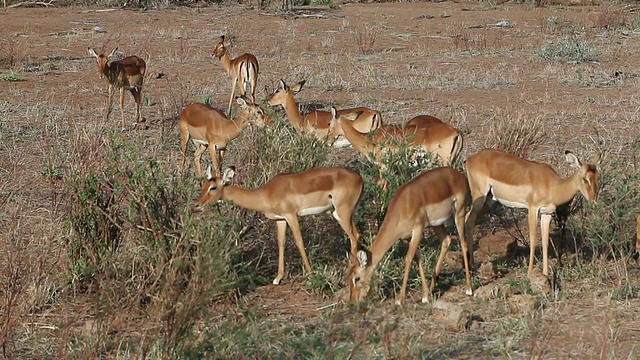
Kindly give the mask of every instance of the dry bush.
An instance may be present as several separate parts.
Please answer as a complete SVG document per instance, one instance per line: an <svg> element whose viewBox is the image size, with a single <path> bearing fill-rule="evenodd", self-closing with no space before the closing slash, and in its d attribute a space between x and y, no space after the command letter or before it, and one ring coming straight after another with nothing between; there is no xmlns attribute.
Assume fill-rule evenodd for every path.
<svg viewBox="0 0 640 360"><path fill-rule="evenodd" d="M22 47L19 43L13 40L6 38L0 38L0 68L14 69L18 65L22 62L25 56L26 49Z"/></svg>
<svg viewBox="0 0 640 360"><path fill-rule="evenodd" d="M376 23L371 23L358 26L354 29L354 41L360 54L365 55L373 53L375 43L382 30L380 24Z"/></svg>
<svg viewBox="0 0 640 360"><path fill-rule="evenodd" d="M598 14L594 20L594 26L601 29L619 29L625 27L627 22L625 13L623 9L621 8L604 7Z"/></svg>
<svg viewBox="0 0 640 360"><path fill-rule="evenodd" d="M520 157L527 158L541 145L548 139L544 129L544 121L543 116L534 114L526 114L522 112L513 113L506 110L496 109L493 113L494 115L490 121L489 132L485 139L485 147L494 148L502 150Z"/></svg>

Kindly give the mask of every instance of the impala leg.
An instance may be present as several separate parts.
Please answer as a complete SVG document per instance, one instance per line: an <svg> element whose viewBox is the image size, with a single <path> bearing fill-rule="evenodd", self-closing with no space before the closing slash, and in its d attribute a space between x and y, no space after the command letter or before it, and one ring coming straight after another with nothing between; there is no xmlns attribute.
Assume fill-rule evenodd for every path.
<svg viewBox="0 0 640 360"><path fill-rule="evenodd" d="M278 254L278 272L276 277L273 281L273 285L278 285L284 276L285 267L284 260L284 253L285 247L286 233L287 221L283 220L276 221L277 227L277 232Z"/></svg>
<svg viewBox="0 0 640 360"><path fill-rule="evenodd" d="M306 253L299 225L298 219L296 215L290 215L285 217L288 224L292 231L293 236L295 241L295 244L298 249L302 259L304 267L308 275L312 275L313 272Z"/></svg>
<svg viewBox="0 0 640 360"><path fill-rule="evenodd" d="M433 226L434 231L440 242L440 251L439 255L434 271L431 281L431 284L429 289L429 293L432 292L435 287L437 280L442 269L443 264L451 242L451 238L444 227L445 226Z"/></svg>
<svg viewBox="0 0 640 360"><path fill-rule="evenodd" d="M459 238L463 255L463 259L465 268L465 276L467 289L466 290L466 295L473 296L473 291L471 280L469 258L469 253L473 248L472 238L467 237L465 226L465 208L464 204L466 201L466 199L455 203L456 208L455 223Z"/></svg>
<svg viewBox="0 0 640 360"><path fill-rule="evenodd" d="M194 160L198 174L199 177L202 177L201 158L202 155L208 146L201 144L199 144L194 154Z"/></svg>
<svg viewBox="0 0 640 360"><path fill-rule="evenodd" d="M537 244L537 225L538 209L529 209L528 214L529 235L530 239L530 254L528 272L528 277L530 278L532 274L534 266L535 256L535 252Z"/></svg>
<svg viewBox="0 0 640 360"><path fill-rule="evenodd" d="M427 286L426 278L424 270L422 257L419 250L417 250L414 256L414 260L416 261L418 265L419 275L421 280L423 293L422 302L424 303L428 303L428 298L430 291L430 290Z"/></svg>
<svg viewBox="0 0 640 360"><path fill-rule="evenodd" d="M548 253L550 237L550 223L553 215L547 214L541 214L541 222L540 224L542 240L543 260L543 273L545 276L549 276L548 257Z"/></svg>
<svg viewBox="0 0 640 360"><path fill-rule="evenodd" d="M111 110L112 103L113 97L114 86L110 84L109 83L108 92L108 97L106 106L106 110L105 121L107 121L109 117Z"/></svg>
<svg viewBox="0 0 640 360"><path fill-rule="evenodd" d="M351 254L356 254L359 248L359 243L360 235L355 224L353 220L353 214L355 207L345 205L342 207L336 207L333 213L334 218L336 219L341 227L345 232L348 236L350 240L350 248Z"/></svg>
<svg viewBox="0 0 640 360"><path fill-rule="evenodd" d="M474 231L477 219L486 209L490 206L491 202L489 195L486 194L473 198L470 210L466 217L466 225L465 236L467 240L468 248L468 260L470 265L474 263L473 256Z"/></svg>
<svg viewBox="0 0 640 360"><path fill-rule="evenodd" d="M412 262L414 258L420 242L422 235L422 227L418 228L414 228L412 231L412 235L411 239L409 243L409 248L405 260L405 268L402 286L401 291L395 302L398 305L402 304L405 298L408 279L409 270ZM423 284L423 289L426 288L426 278ZM420 260L419 265L422 264Z"/></svg>
<svg viewBox="0 0 640 360"><path fill-rule="evenodd" d="M188 128L186 124L181 123L180 126L180 132L181 150L182 154L181 167L181 173L185 172L184 171L186 159L186 154L187 146L189 138Z"/></svg>
<svg viewBox="0 0 640 360"><path fill-rule="evenodd" d="M219 149L217 145L209 145L209 149L210 155L213 165L216 176L220 176L221 174L221 156L220 154L225 150Z"/></svg>
<svg viewBox="0 0 640 360"><path fill-rule="evenodd" d="M122 130L126 130L126 125L124 111L124 91L125 91L124 87L122 87L118 90L120 90L120 94L119 98L120 106L122 121Z"/></svg>
<svg viewBox="0 0 640 360"><path fill-rule="evenodd" d="M227 116L228 117L230 118L231 114L231 110L232 104L235 94L235 90L237 85L238 79L237 77L234 77L232 81L232 89L228 107Z"/></svg>
<svg viewBox="0 0 640 360"><path fill-rule="evenodd" d="M132 95L136 104L136 122L140 122L141 118L140 110L141 102L141 88L132 88L131 91Z"/></svg>

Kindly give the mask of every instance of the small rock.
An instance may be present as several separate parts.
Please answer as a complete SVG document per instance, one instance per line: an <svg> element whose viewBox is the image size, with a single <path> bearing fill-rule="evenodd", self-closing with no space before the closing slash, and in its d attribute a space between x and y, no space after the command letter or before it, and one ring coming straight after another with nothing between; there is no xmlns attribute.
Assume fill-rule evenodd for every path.
<svg viewBox="0 0 640 360"><path fill-rule="evenodd" d="M508 305L512 313L517 314L528 314L536 310L537 306L537 302L533 296L528 294L518 294L510 297L507 300Z"/></svg>
<svg viewBox="0 0 640 360"><path fill-rule="evenodd" d="M496 267L494 263L490 261L485 261L480 265L477 276L482 279L486 279L489 280L493 279L497 277L497 271Z"/></svg>
<svg viewBox="0 0 640 360"><path fill-rule="evenodd" d="M534 292L539 293L547 294L551 292L551 285L548 277L543 274L539 269L535 268L531 275L529 279L531 288Z"/></svg>
<svg viewBox="0 0 640 360"><path fill-rule="evenodd" d="M479 246L478 250L486 254L501 256L506 256L513 255L515 252L517 247L517 243L516 239L511 236L500 235L496 234L490 234L485 236L479 240Z"/></svg>
<svg viewBox="0 0 640 360"><path fill-rule="evenodd" d="M461 331L467 328L469 320L471 319L471 315L469 311L459 305L440 300L436 300L433 304L434 313L433 318L436 322L443 324L446 330L455 331Z"/></svg>
<svg viewBox="0 0 640 360"><path fill-rule="evenodd" d="M500 296L504 296L508 293L509 287L508 285L501 283L492 283L479 288L474 291L474 297L479 298L477 299L487 300L500 297Z"/></svg>
<svg viewBox="0 0 640 360"><path fill-rule="evenodd" d="M461 251L449 251L445 256L444 263L447 267L448 268L452 270L459 270L464 268L464 262Z"/></svg>

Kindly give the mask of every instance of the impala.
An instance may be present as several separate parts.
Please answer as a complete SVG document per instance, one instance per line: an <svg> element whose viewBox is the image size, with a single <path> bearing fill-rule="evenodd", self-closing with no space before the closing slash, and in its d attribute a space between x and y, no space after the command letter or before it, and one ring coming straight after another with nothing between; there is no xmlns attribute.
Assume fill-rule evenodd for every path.
<svg viewBox="0 0 640 360"><path fill-rule="evenodd" d="M461 150L463 142L461 133L435 117L424 115L415 117L407 122L406 126L394 125L383 125L373 133L363 134L357 130L348 119L338 114L332 108L332 119L330 123L329 136L344 135L354 147L358 151L367 156L369 160L379 165L379 174L380 178L379 185L385 185L382 177L385 167L382 160L385 153L389 151L394 152L399 151L399 146L405 143L410 147L416 148L422 153L431 153L445 165L449 165L453 163Z"/></svg>
<svg viewBox="0 0 640 360"><path fill-rule="evenodd" d="M231 184L235 172L234 168L226 168L222 176L212 176L209 168L207 179L203 184L202 191L195 208L200 210L207 204L222 200L231 201L235 204L244 208L261 212L268 218L276 221L279 256L278 261L278 273L272 284L278 285L284 276L284 253L287 224L291 229L296 245L300 253L306 272L311 275L312 270L306 254L298 220L298 216L314 215L330 211L351 241L351 252L357 251L360 236L355 225L353 218L363 187L363 182L361 176L349 170L341 168L318 168L294 174L280 174L261 187L253 190L243 189Z"/></svg>
<svg viewBox="0 0 640 360"><path fill-rule="evenodd" d="M472 295L472 291L464 229L464 220L469 189L466 177L461 173L449 167L441 167L423 173L399 188L390 202L386 215L373 242L369 253L363 250L358 251L356 255L349 254L351 265L349 271L350 302L360 302L369 290L369 281L375 269L385 254L397 240L411 237L405 260L405 269L401 291L395 302L399 305L404 301L410 266L414 256L417 261L423 289L422 301L427 303L429 293L433 290L442 267L451 239L444 226L446 221L453 217L461 243L465 268L467 295ZM432 227L441 242L441 249L431 281L431 285L427 287L421 258L418 249L425 226Z"/></svg>
<svg viewBox="0 0 640 360"><path fill-rule="evenodd" d="M636 219L637 224L636 243L636 252L638 253L639 259L638 261L640 262L640 215L638 215Z"/></svg>
<svg viewBox="0 0 640 360"><path fill-rule="evenodd" d="M300 91L305 83L305 79L289 87L283 80L279 80L279 87L268 97L268 104L272 106L282 105L289 120L297 131L314 134L319 139L337 147L349 146L347 142L336 142L336 138L341 134L329 138L329 124L333 116L330 111L315 110L305 114L301 113L298 106L295 101L294 94ZM381 116L380 112L364 107L359 107L339 110L338 115L353 115L352 124L359 132L366 133L376 130L381 124Z"/></svg>
<svg viewBox="0 0 640 360"><path fill-rule="evenodd" d="M245 53L232 60L229 56L225 43L225 37L221 36L211 54L219 59L225 71L227 71L231 77L232 81L232 87L227 114L230 115L231 108L235 93L236 86L239 87L241 95L245 96L249 92L251 101L255 103L255 92L259 69L258 61L254 55L249 53Z"/></svg>
<svg viewBox="0 0 640 360"><path fill-rule="evenodd" d="M106 118L107 121L111 111L112 100L114 87L119 89L119 100L122 119L122 129L126 130L126 125L124 113L124 94L125 90L130 90L136 104L136 122L140 121L140 109L141 95L145 71L146 71L146 64L144 60L136 56L130 56L118 61L108 61L118 49L116 48L107 56L103 54L97 54L93 49L88 48L89 54L95 57L98 65L98 71L101 78L106 78L109 83Z"/></svg>
<svg viewBox="0 0 640 360"><path fill-rule="evenodd" d="M227 144L238 136L241 132L251 120L259 126L267 125L269 126L273 123L269 117L259 105L255 104L245 97L238 97L237 101L241 106L241 110L235 119L229 120L222 111L200 103L191 103L180 112L179 123L182 157L182 170L184 170L188 140L191 139L197 147L194 158L198 176L202 177L200 158L208 146L215 171L219 174L221 163L223 159Z"/></svg>
<svg viewBox="0 0 640 360"><path fill-rule="evenodd" d="M531 277L533 271L535 250L538 235L537 230L538 217L540 214L543 258L543 274L548 277L548 252L551 218L557 207L571 202L579 191L590 202L596 203L597 199L598 171L596 167L600 160L599 155L592 164L582 164L577 157L569 151L565 152L566 161L577 171L567 178L561 178L549 165L528 160L494 149L485 149L467 159L466 168L472 199L471 209L467 217L467 235L471 244L473 240L473 232L478 215L496 201L508 207L528 209L528 218L530 249L528 276ZM473 264L473 252L469 259Z"/></svg>

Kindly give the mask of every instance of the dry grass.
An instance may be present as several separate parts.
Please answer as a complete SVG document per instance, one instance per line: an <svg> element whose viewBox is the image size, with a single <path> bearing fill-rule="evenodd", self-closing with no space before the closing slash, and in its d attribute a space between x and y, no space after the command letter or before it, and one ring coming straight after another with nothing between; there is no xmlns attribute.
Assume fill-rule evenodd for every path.
<svg viewBox="0 0 640 360"><path fill-rule="evenodd" d="M640 206L637 109L640 105L637 71L633 66L635 37L622 35L609 29L634 30L632 18L614 5L588 9L547 7L533 10L532 4L492 5L448 2L439 4L450 17L418 17L432 11L421 4L353 4L327 13L347 16L343 18L285 20L239 6L152 12L121 11L102 14L91 26L101 26L107 33L75 31L64 34L49 22L65 14L64 28L89 16L72 9L50 9L57 16L40 17L34 10L14 9L0 21L0 67L25 78L23 82L0 82L0 234L1 356L8 358L177 358L217 356L233 358L529 358L575 357L633 358L637 351L633 330L638 320L638 267L628 262L636 229L634 221ZM508 283L510 290L498 297L466 298L461 273L452 263L445 268L434 298L463 306L475 319L466 331L453 331L438 319L432 304L419 304L419 282L410 282L407 303L402 309L391 305L401 279L405 246L398 244L383 261L371 301L357 308L336 304L336 292L343 288L344 251L349 245L330 215L303 219L303 232L315 276L304 278L296 247L288 240L286 284L276 288L268 284L276 269L275 225L261 216L225 203L195 217L187 211L199 186L191 165L178 183L180 153L175 119L182 106L206 97L217 107L228 101L228 76L209 54L211 42L222 33L235 38L233 56L249 50L258 56L261 67L259 88L272 87L280 77L289 82L307 79L306 89L296 97L302 105L368 106L380 110L386 122L401 123L418 114L433 114L461 129L465 136L464 157L488 145L551 164L562 173L567 171L557 154L567 148L583 157L607 149L599 204L593 208L578 202L564 242L568 252L553 268L561 288L549 294L532 294L540 306L532 311L512 311L512 293L530 291L522 256L511 259L493 256L503 277L494 281L474 277L474 288ZM278 172L331 164L356 168L364 174L371 170L354 151L329 149L292 131L280 109L268 109L277 126L267 130L250 129L230 145L225 164L238 167L238 184L250 188L264 183ZM97 78L94 62L85 56L86 46L119 46L126 54L151 55L142 111L151 129L121 133L117 128L118 113L103 121L106 83ZM83 256L86 261L103 257L97 271L83 273L71 245L90 242L65 222L65 217L86 209L70 191L91 174L96 174L107 196L111 188L119 191L102 210L123 220L117 242L105 235L110 250ZM543 60L535 55L545 43L574 35L600 52L597 60L577 64ZM422 253L430 272L437 247L428 230ZM362 218L360 231L367 242L376 234L376 222ZM509 28L469 28L503 20L508 13ZM502 231L504 225L493 219L483 231ZM141 209L164 196L166 205ZM24 29L25 22L41 21L41 27ZM134 115L127 94L126 116ZM224 281L211 271L226 270ZM210 256L221 245L224 256ZM625 75L612 79L614 70Z"/></svg>

